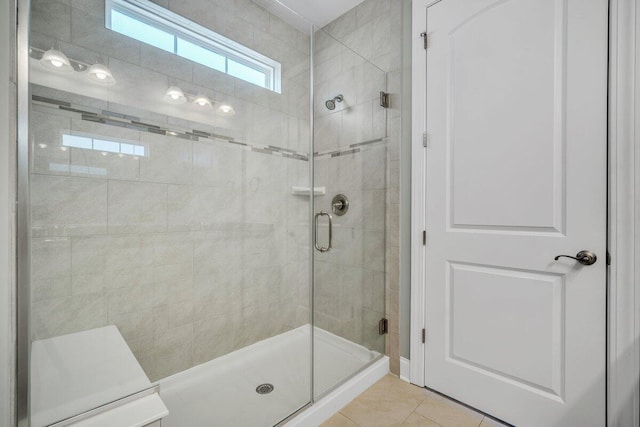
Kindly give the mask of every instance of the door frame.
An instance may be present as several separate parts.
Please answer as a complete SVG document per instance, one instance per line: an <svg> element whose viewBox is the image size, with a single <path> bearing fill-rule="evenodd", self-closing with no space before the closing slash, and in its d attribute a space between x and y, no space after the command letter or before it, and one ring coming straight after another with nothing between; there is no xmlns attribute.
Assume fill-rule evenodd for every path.
<svg viewBox="0 0 640 427"><path fill-rule="evenodd" d="M640 384L636 381L640 376L640 0L609 0L609 80L608 113L608 204L607 247L612 260L607 272L607 427L622 427L640 424ZM426 29L426 8L443 0L413 0L412 21L412 138L411 226L411 327L409 332L410 346L410 382L419 386L425 386L425 346L422 342L422 331L426 322L425 247L422 242L425 228L425 150L423 143L426 137L426 58L423 39L420 34Z"/></svg>

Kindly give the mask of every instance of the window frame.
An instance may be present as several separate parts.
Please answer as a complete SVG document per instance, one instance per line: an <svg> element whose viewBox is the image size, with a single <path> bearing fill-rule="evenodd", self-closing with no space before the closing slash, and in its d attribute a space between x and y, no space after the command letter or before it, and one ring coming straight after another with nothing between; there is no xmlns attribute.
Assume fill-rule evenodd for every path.
<svg viewBox="0 0 640 427"><path fill-rule="evenodd" d="M280 63L243 45L156 4L148 0L105 0L105 27L120 34L127 36L146 44L148 44L128 35L112 29L112 10L168 33L174 37L173 53L161 48L157 48L202 65L218 72L223 72L178 54L178 39L182 39L197 46L210 51L225 58L225 74L251 84L256 84L249 81L228 73L230 60L255 70L265 75L265 84L258 86L281 94L281 67Z"/></svg>

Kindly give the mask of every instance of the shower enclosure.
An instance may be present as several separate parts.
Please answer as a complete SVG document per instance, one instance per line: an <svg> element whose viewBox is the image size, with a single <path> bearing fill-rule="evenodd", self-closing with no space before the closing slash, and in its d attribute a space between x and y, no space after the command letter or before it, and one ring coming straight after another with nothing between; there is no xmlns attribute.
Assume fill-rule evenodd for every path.
<svg viewBox="0 0 640 427"><path fill-rule="evenodd" d="M375 31L368 43L357 37L360 26L337 19L320 29L274 0L195 0L191 1L109 0L102 1L20 0L26 19L19 24L20 76L29 83L19 102L28 108L28 129L24 129L19 184L30 201L20 242L27 249L19 260L23 270L20 298L21 378L20 423L37 427L59 423L129 396L158 391L169 412L162 426L265 426L281 424L382 356L385 351L385 236L388 141L386 73L374 53Z"/></svg>

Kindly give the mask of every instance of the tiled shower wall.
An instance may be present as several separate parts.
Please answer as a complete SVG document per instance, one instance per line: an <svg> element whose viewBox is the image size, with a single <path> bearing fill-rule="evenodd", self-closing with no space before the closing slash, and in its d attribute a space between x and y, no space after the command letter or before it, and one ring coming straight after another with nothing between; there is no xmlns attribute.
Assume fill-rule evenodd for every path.
<svg viewBox="0 0 640 427"><path fill-rule="evenodd" d="M337 218L336 247L343 241L344 252L338 247L332 256L316 258L317 274L316 321L322 327L390 355L392 372L399 374L399 178L401 123L400 95L401 91L401 2L393 0L366 0L316 33L314 89L315 93L315 125L316 151L335 151L334 155L316 157L316 185L328 184L328 196L316 198L316 210L329 208L332 194L343 192L351 198L353 213ZM345 102L331 112L324 108L323 102L339 93L345 95ZM377 334L377 321L386 314L389 321L389 333L385 342ZM390 109L381 109L378 100L378 91L388 91L392 97ZM349 145L364 142L372 143L360 146L352 154ZM344 253L351 250L356 251L350 255Z"/></svg>
<svg viewBox="0 0 640 427"><path fill-rule="evenodd" d="M32 180L33 268L32 338L40 339L115 323L153 381L308 322L308 199L291 195L291 186L308 186L309 96L309 37L248 1L158 1L159 4L283 63L282 94L273 93L104 29L103 1L33 0L32 45L42 50L55 46L75 60L106 62L119 83L108 89L93 89L91 97L82 96L76 86L48 77L34 60L32 93L34 97L32 118L33 150ZM163 93L170 84L233 105L237 114L229 119L190 110L188 105L170 107L162 102ZM61 136L66 133L85 135L144 146L145 155L136 157L61 146Z"/></svg>

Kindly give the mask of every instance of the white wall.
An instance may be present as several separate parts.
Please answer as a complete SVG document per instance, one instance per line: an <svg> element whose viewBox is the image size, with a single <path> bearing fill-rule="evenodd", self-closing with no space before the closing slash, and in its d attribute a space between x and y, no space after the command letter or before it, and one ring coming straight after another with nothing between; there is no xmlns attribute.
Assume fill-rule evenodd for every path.
<svg viewBox="0 0 640 427"><path fill-rule="evenodd" d="M13 370L14 362L13 293L14 286L13 237L14 206L11 202L14 198L14 158L15 136L13 123L12 105L15 99L15 77L12 71L13 60L12 55L14 51L11 47L14 38L10 31L12 27L12 0L0 0L0 160L0 427L10 427L13 414Z"/></svg>
<svg viewBox="0 0 640 427"><path fill-rule="evenodd" d="M609 141L610 149L609 167L613 172L610 178L610 210L609 249L613 261L609 273L609 299L610 303L608 396L609 400L609 427L636 426L640 424L640 278L639 252L640 234L638 227L640 223L640 131L640 112L637 107L640 101L640 76L638 72L640 64L640 35L638 29L640 18L640 0L611 0L610 78L610 107L611 121Z"/></svg>

